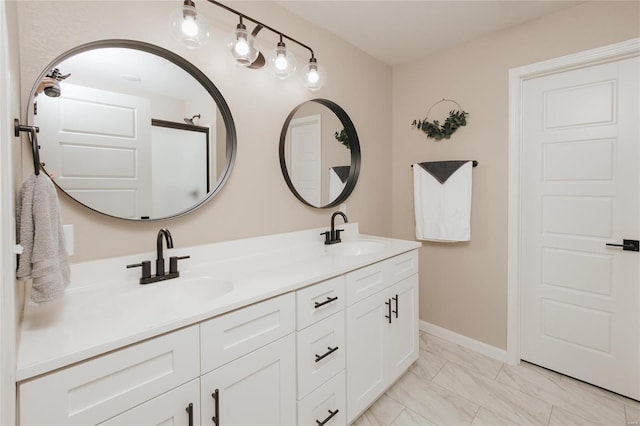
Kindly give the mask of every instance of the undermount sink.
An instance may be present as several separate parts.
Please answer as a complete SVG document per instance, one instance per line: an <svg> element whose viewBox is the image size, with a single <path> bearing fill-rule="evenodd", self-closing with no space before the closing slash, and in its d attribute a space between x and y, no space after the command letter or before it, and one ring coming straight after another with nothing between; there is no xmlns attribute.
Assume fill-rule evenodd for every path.
<svg viewBox="0 0 640 426"><path fill-rule="evenodd" d="M186 302L192 303L197 302L207 303L206 302L220 297L230 292L235 288L231 281L217 279L209 276L196 276L194 277L180 277L176 279L164 281L160 283L152 284L148 284L148 288L147 297L151 299L157 298L158 302L164 301L172 304ZM146 302L151 302L148 298Z"/></svg>
<svg viewBox="0 0 640 426"><path fill-rule="evenodd" d="M372 254L383 250L386 246L386 244L380 241L374 240L358 239L360 240L341 241L343 242L326 246L326 250L328 254L338 256L359 256Z"/></svg>

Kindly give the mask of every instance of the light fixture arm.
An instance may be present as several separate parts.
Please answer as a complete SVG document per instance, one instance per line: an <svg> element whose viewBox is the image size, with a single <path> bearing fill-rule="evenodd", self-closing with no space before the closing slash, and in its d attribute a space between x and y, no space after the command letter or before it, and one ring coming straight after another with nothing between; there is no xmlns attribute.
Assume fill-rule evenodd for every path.
<svg viewBox="0 0 640 426"><path fill-rule="evenodd" d="M278 35L282 38L286 38L286 39L291 41L308 50L311 54L311 58L314 58L314 54L313 50L307 45L277 30L271 27L236 10L217 1L213 0L206 0L209 2L224 9L237 15L242 19L245 19L252 22L257 25L254 30L255 34L263 28L265 28Z"/></svg>

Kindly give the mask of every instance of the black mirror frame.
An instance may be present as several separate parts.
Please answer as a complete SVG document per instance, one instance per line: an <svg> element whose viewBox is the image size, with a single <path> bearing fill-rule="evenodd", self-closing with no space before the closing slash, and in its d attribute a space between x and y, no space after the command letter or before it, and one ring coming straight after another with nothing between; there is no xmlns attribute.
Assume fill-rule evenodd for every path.
<svg viewBox="0 0 640 426"><path fill-rule="evenodd" d="M359 141L355 127L347 113L337 104L329 100L320 98L316 98L304 102L295 107L288 116L285 121L280 135L279 152L280 164L284 179L292 193L302 202L308 206L315 208L329 208L334 207L344 202L352 192L357 182L360 170L361 154ZM309 102L313 102L321 104L331 110L338 118L342 124L349 140L351 155L351 160L348 178L343 190L337 198L328 204L321 206L316 206L310 203L301 196L294 186L289 176L285 160L285 147L286 135L291 121L299 109Z"/></svg>
<svg viewBox="0 0 640 426"><path fill-rule="evenodd" d="M221 93L211 80L197 67L177 54L164 48L142 41L122 39L107 39L87 43L75 47L63 53L53 60L36 79L35 83L30 93L26 113L27 121L31 116L31 101L34 97L38 84L47 74L53 68L63 60L80 53L100 48L127 48L146 52L163 58L171 62L185 71L201 84L214 100L224 121L226 132L226 162L224 167L212 189L207 196L189 208L170 216L149 219L127 218L111 215L95 209L67 194L65 190L55 183L58 188L76 202L87 208L103 215L117 219L140 222L151 222L171 219L183 216L197 209L212 199L221 189L229 177L233 168L237 151L237 137L235 125L229 107ZM42 168L46 171L46 166Z"/></svg>

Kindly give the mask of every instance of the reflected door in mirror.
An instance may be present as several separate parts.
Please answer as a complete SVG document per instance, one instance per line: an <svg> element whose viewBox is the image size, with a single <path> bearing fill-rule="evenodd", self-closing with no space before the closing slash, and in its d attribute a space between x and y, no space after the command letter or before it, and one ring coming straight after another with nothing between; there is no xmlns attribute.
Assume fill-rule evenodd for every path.
<svg viewBox="0 0 640 426"><path fill-rule="evenodd" d="M58 97L38 96L37 113L34 117L34 124L40 128L41 158L46 159L45 167L57 184L65 189L67 193L82 203L110 215L128 218L150 217L151 213L151 154L150 102L145 98L71 84L64 83L64 96Z"/></svg>
<svg viewBox="0 0 640 426"><path fill-rule="evenodd" d="M291 178L292 182L302 196L312 204L317 205L321 205L321 179L322 175L321 166L321 151L322 147L321 132L321 115L318 114L309 116L291 119L289 135L290 140L288 145L289 151L289 160L288 164L291 172Z"/></svg>

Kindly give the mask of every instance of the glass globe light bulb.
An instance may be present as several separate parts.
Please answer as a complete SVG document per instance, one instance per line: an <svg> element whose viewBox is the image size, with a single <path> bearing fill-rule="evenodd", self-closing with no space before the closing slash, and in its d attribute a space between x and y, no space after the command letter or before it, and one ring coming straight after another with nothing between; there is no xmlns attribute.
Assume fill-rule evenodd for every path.
<svg viewBox="0 0 640 426"><path fill-rule="evenodd" d="M285 55L282 54L278 54L275 59L274 62L274 66L280 71L284 71L288 68L289 64Z"/></svg>
<svg viewBox="0 0 640 426"><path fill-rule="evenodd" d="M286 49L285 44L281 41L270 55L268 61L270 69L276 77L280 79L285 79L291 76L296 71L296 59L294 55Z"/></svg>
<svg viewBox="0 0 640 426"><path fill-rule="evenodd" d="M244 66L250 66L257 58L260 52L254 47L255 41L254 36L248 33L245 24L239 23L234 31L227 40L227 46L231 54L237 62Z"/></svg>
<svg viewBox="0 0 640 426"><path fill-rule="evenodd" d="M245 39L241 38L237 40L237 41L234 48L235 52L240 56L246 56L249 52L249 45Z"/></svg>
<svg viewBox="0 0 640 426"><path fill-rule="evenodd" d="M313 56L305 67L303 74L304 74L304 83L309 89L313 91L318 90L323 87L326 81L326 74L323 68L317 63L317 59Z"/></svg>
<svg viewBox="0 0 640 426"><path fill-rule="evenodd" d="M186 47L192 49L198 48L206 43L210 35L209 25L207 19L202 15L198 13L192 0L184 0L184 4L179 8L175 9L169 16L169 20L172 31L172 36L180 43Z"/></svg>
<svg viewBox="0 0 640 426"><path fill-rule="evenodd" d="M194 16L185 16L182 22L181 27L182 32L188 37L193 37L197 35L199 31L199 29Z"/></svg>

